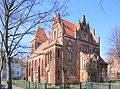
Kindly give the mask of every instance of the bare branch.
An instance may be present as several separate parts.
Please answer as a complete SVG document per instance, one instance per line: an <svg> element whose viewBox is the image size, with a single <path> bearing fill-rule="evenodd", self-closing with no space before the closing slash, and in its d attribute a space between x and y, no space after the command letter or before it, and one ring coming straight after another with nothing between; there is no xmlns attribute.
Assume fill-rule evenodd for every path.
<svg viewBox="0 0 120 89"><path fill-rule="evenodd" d="M98 3L98 7L100 7L103 12L103 13L107 13L106 12L104 8L102 3L103 1L103 0L100 0L99 5Z"/></svg>

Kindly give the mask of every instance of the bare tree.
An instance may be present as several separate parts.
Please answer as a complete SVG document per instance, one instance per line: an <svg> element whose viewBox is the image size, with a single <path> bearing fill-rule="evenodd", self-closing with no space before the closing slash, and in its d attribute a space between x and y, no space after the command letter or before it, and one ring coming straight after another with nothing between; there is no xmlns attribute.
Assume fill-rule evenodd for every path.
<svg viewBox="0 0 120 89"><path fill-rule="evenodd" d="M109 39L109 43L110 47L108 47L108 51L107 54L108 52L108 57L109 71L109 78L112 79L110 78L115 78L120 75L117 75L119 71L118 69L114 70L113 69L113 68L117 68L119 66L120 60L120 26L117 26L111 30L111 33ZM113 65L115 66L110 66Z"/></svg>
<svg viewBox="0 0 120 89"><path fill-rule="evenodd" d="M116 26L113 30L112 28L111 34L109 39L110 43L110 47L108 51L108 53L110 56L116 54L114 55L118 54L116 55L120 56L120 26Z"/></svg>
<svg viewBox="0 0 120 89"><path fill-rule="evenodd" d="M94 77L93 72L94 74L97 70L96 63L92 61L92 59L89 59L91 60L86 63L86 70L88 74L90 82L91 81L93 81L93 75Z"/></svg>
<svg viewBox="0 0 120 89"><path fill-rule="evenodd" d="M3 48L5 51L5 58L7 62L8 71L8 89L12 89L11 69L11 59L15 56L20 54L24 48L24 46L22 44L25 40L26 35L33 33L35 31L33 30L38 24L42 24L51 21L51 19L49 19L49 16L56 11L60 11L61 10L65 11L67 1L57 0L46 0L48 1L40 0L1 0L0 3L0 34L1 38L0 38L3 43Z"/></svg>
<svg viewBox="0 0 120 89"><path fill-rule="evenodd" d="M0 76L1 74L1 72L3 67L3 63L1 62L3 62L3 58L2 55L3 57L2 50L2 43L0 41ZM0 77L0 87L1 85L1 76Z"/></svg>

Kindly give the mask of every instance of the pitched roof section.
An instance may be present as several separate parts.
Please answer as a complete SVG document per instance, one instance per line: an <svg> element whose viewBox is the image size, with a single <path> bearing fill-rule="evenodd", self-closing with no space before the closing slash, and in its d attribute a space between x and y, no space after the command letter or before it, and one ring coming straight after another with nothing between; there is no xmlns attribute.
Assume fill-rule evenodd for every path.
<svg viewBox="0 0 120 89"><path fill-rule="evenodd" d="M61 45L59 41L57 39L51 42L49 42L49 40L46 41L41 44L30 56L29 59L33 58L44 53L44 49L48 48L54 45Z"/></svg>
<svg viewBox="0 0 120 89"><path fill-rule="evenodd" d="M56 39L52 41L47 44L46 45L44 48L45 49L55 45L63 45L59 43L61 42L58 41L58 39Z"/></svg>
<svg viewBox="0 0 120 89"><path fill-rule="evenodd" d="M72 23L68 21L61 19L61 20L64 25L64 29L67 35L73 37L74 37L74 34L76 29L75 24Z"/></svg>
<svg viewBox="0 0 120 89"><path fill-rule="evenodd" d="M104 64L108 65L107 61L106 63L101 57L99 58L100 64Z"/></svg>
<svg viewBox="0 0 120 89"><path fill-rule="evenodd" d="M37 40L44 42L47 40L48 40L48 39L45 32L43 28L38 28L38 30L36 32L34 39Z"/></svg>
<svg viewBox="0 0 120 89"><path fill-rule="evenodd" d="M49 42L48 40L44 42L30 55L29 59L33 58L43 53L43 50Z"/></svg>

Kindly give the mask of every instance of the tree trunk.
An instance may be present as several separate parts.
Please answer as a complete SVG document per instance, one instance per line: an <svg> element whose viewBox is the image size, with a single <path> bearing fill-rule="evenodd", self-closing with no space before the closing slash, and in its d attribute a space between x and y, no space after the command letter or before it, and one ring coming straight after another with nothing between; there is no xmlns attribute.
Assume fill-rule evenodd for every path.
<svg viewBox="0 0 120 89"><path fill-rule="evenodd" d="M12 89L12 82L11 73L11 69L10 58L8 58L8 83L7 81L8 85L8 89Z"/></svg>

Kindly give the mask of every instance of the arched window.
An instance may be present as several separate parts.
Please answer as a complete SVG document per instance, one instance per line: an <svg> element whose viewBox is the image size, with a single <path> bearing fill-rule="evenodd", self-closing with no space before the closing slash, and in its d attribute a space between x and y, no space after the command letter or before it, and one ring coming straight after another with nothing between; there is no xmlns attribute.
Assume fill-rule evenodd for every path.
<svg viewBox="0 0 120 89"><path fill-rule="evenodd" d="M54 31L54 39L56 39L56 31Z"/></svg>
<svg viewBox="0 0 120 89"><path fill-rule="evenodd" d="M44 68L43 70L44 66L43 61L42 59L42 76L43 74Z"/></svg>
<svg viewBox="0 0 120 89"><path fill-rule="evenodd" d="M69 63L69 66L68 73L70 77L73 73L72 64L72 50L70 44L67 49L67 59Z"/></svg>
<svg viewBox="0 0 120 89"><path fill-rule="evenodd" d="M29 76L31 76L31 64L30 62L28 66L29 70Z"/></svg>
<svg viewBox="0 0 120 89"><path fill-rule="evenodd" d="M57 74L58 74L57 78L59 81L60 77L60 73L58 69Z"/></svg>
<svg viewBox="0 0 120 89"><path fill-rule="evenodd" d="M72 47L68 46L67 51L67 59L70 60L71 60L71 48Z"/></svg>
<svg viewBox="0 0 120 89"><path fill-rule="evenodd" d="M32 75L33 71L33 64L34 66L33 62L35 61L32 61L31 66L32 64L30 71L30 75Z"/></svg>
<svg viewBox="0 0 120 89"><path fill-rule="evenodd" d="M89 46L87 46L87 52L89 52Z"/></svg>
<svg viewBox="0 0 120 89"><path fill-rule="evenodd" d="M84 51L84 46L85 45L81 44L81 51Z"/></svg>
<svg viewBox="0 0 120 89"><path fill-rule="evenodd" d="M87 50L86 47L86 43L84 46L85 47L84 50L85 48L84 52L88 51Z"/></svg>
<svg viewBox="0 0 120 89"><path fill-rule="evenodd" d="M39 78L40 78L40 59L39 57L39 61L38 70ZM40 80L40 79L39 79L39 80Z"/></svg>
<svg viewBox="0 0 120 89"><path fill-rule="evenodd" d="M85 69L85 64L86 62L84 58L80 57L80 69Z"/></svg>
<svg viewBox="0 0 120 89"><path fill-rule="evenodd" d="M36 71L37 73L38 69L38 64L36 59L35 63L34 68L35 66L34 71Z"/></svg>
<svg viewBox="0 0 120 89"><path fill-rule="evenodd" d="M105 69L103 67L102 72L102 78L105 78Z"/></svg>

